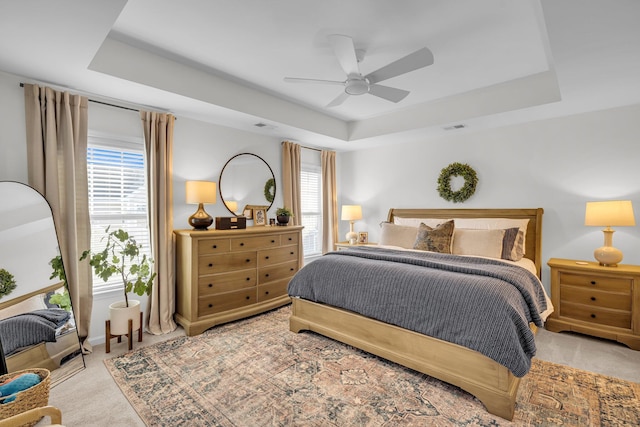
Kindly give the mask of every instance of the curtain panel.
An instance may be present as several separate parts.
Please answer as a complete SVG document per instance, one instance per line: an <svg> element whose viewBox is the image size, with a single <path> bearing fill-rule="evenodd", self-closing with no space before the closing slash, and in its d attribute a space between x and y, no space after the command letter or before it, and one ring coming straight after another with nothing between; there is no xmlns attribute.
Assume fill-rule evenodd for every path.
<svg viewBox="0 0 640 427"><path fill-rule="evenodd" d="M321 157L322 189L322 219L323 223L322 252L324 253L335 250L335 244L338 240L337 205L336 157L335 151L321 150Z"/></svg>
<svg viewBox="0 0 640 427"><path fill-rule="evenodd" d="M151 334L164 334L175 330L177 326L173 318L175 311L175 284L174 253L175 241L173 233L173 202L172 169L173 132L175 120L174 116L170 114L145 111L140 110L140 116L144 132L145 150L147 161L148 202L150 238L156 276L148 302L146 311L147 329Z"/></svg>
<svg viewBox="0 0 640 427"><path fill-rule="evenodd" d="M91 348L88 339L93 301L92 278L91 266L88 261L78 262L83 251L89 249L91 240L88 201L87 166L88 116L88 99L82 96L56 91L50 88L25 83L24 90L27 147L28 175L29 184L46 198L51 207L59 241L60 251L64 263L66 276L83 352L90 352Z"/></svg>
<svg viewBox="0 0 640 427"><path fill-rule="evenodd" d="M293 215L293 225L301 225L301 185L300 180L301 175L300 152L301 148L300 145L285 140L282 144L282 170L283 200L284 206L292 211Z"/></svg>

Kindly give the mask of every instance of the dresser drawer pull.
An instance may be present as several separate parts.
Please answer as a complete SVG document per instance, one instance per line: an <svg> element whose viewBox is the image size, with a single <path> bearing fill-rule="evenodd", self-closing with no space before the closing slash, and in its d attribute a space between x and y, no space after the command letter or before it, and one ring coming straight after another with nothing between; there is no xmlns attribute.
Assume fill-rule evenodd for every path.
<svg viewBox="0 0 640 427"><path fill-rule="evenodd" d="M596 285L596 281L592 281L594 280L590 281L591 286L592 285Z"/></svg>
<svg viewBox="0 0 640 427"><path fill-rule="evenodd" d="M213 267L213 263L209 263L208 266L209 267Z"/></svg>
<svg viewBox="0 0 640 427"><path fill-rule="evenodd" d="M596 301L596 297L591 297L591 299L590 297L591 301Z"/></svg>
<svg viewBox="0 0 640 427"><path fill-rule="evenodd" d="M244 246L244 243L240 243L240 246Z"/></svg>
<svg viewBox="0 0 640 427"><path fill-rule="evenodd" d="M264 277L267 277L268 279L269 275L268 273L264 275L266 276Z"/></svg>
<svg viewBox="0 0 640 427"><path fill-rule="evenodd" d="M208 284L209 289L210 288L213 287L213 284L209 283L211 284Z"/></svg>
<svg viewBox="0 0 640 427"><path fill-rule="evenodd" d="M246 296L246 299L249 300L250 298L250 296Z"/></svg>
<svg viewBox="0 0 640 427"><path fill-rule="evenodd" d="M211 308L213 307L213 304L208 304L208 307Z"/></svg>
<svg viewBox="0 0 640 427"><path fill-rule="evenodd" d="M271 240L271 243L275 243L275 240Z"/></svg>
<svg viewBox="0 0 640 427"><path fill-rule="evenodd" d="M269 295L269 291L267 291L266 290L265 295Z"/></svg>
<svg viewBox="0 0 640 427"><path fill-rule="evenodd" d="M596 317L596 315L595 314L591 314L590 317L595 319Z"/></svg>
<svg viewBox="0 0 640 427"><path fill-rule="evenodd" d="M290 268L290 271L294 271L295 270L292 266L292 268Z"/></svg>
<svg viewBox="0 0 640 427"><path fill-rule="evenodd" d="M248 278L247 276L246 281L250 281L251 280L249 276Z"/></svg>
<svg viewBox="0 0 640 427"><path fill-rule="evenodd" d="M246 262L250 262L251 260L250 259L246 259Z"/></svg>
<svg viewBox="0 0 640 427"><path fill-rule="evenodd" d="M292 241L292 238L290 237L287 239L290 241Z"/></svg>
<svg viewBox="0 0 640 427"><path fill-rule="evenodd" d="M265 256L265 259L269 259L269 256Z"/></svg>
<svg viewBox="0 0 640 427"><path fill-rule="evenodd" d="M292 255L294 255L294 252L292 251L289 253Z"/></svg>
<svg viewBox="0 0 640 427"><path fill-rule="evenodd" d="M215 249L217 248L217 245L212 245L212 248Z"/></svg>

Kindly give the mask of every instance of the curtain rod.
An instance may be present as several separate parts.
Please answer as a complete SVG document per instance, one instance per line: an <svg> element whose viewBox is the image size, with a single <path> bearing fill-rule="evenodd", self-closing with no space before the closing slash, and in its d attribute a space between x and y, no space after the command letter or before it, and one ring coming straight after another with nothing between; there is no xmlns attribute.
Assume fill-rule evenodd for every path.
<svg viewBox="0 0 640 427"><path fill-rule="evenodd" d="M89 102L91 102L104 105L122 109L132 111L138 112L141 110L135 108L127 107L106 102L87 98ZM24 83L21 82L19 85L20 87L24 87ZM177 120L177 116L175 119Z"/></svg>
<svg viewBox="0 0 640 427"><path fill-rule="evenodd" d="M323 150L318 148L310 147L305 146L297 143L294 143L300 146L302 148L315 151L322 152ZM286 142L287 141L282 141L282 143ZM290 140L289 142L291 142Z"/></svg>

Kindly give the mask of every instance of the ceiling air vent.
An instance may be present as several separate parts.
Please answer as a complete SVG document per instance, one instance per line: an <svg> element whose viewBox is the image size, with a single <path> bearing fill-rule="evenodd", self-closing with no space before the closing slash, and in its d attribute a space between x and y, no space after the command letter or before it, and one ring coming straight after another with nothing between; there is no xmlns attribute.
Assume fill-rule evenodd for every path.
<svg viewBox="0 0 640 427"><path fill-rule="evenodd" d="M449 131L449 130L453 130L462 129L466 127L466 125L462 124L455 124L457 125L453 125L445 127L442 129Z"/></svg>

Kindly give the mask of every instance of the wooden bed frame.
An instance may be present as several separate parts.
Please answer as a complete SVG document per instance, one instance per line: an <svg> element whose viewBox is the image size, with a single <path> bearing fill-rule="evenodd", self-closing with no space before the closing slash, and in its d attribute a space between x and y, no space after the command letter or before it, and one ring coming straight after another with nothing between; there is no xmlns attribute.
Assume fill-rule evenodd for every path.
<svg viewBox="0 0 640 427"><path fill-rule="evenodd" d="M309 330L363 350L459 387L478 398L489 412L508 420L512 420L515 408L515 401L520 378L516 377L504 366L473 350L385 323L342 309L297 298L292 298L292 314L290 318L290 330L294 332ZM542 208L534 209L391 209L387 218L391 223L395 217L416 218L506 218L529 219L526 237L526 256L535 263L540 278L541 264ZM531 325L535 333L536 327Z"/></svg>

